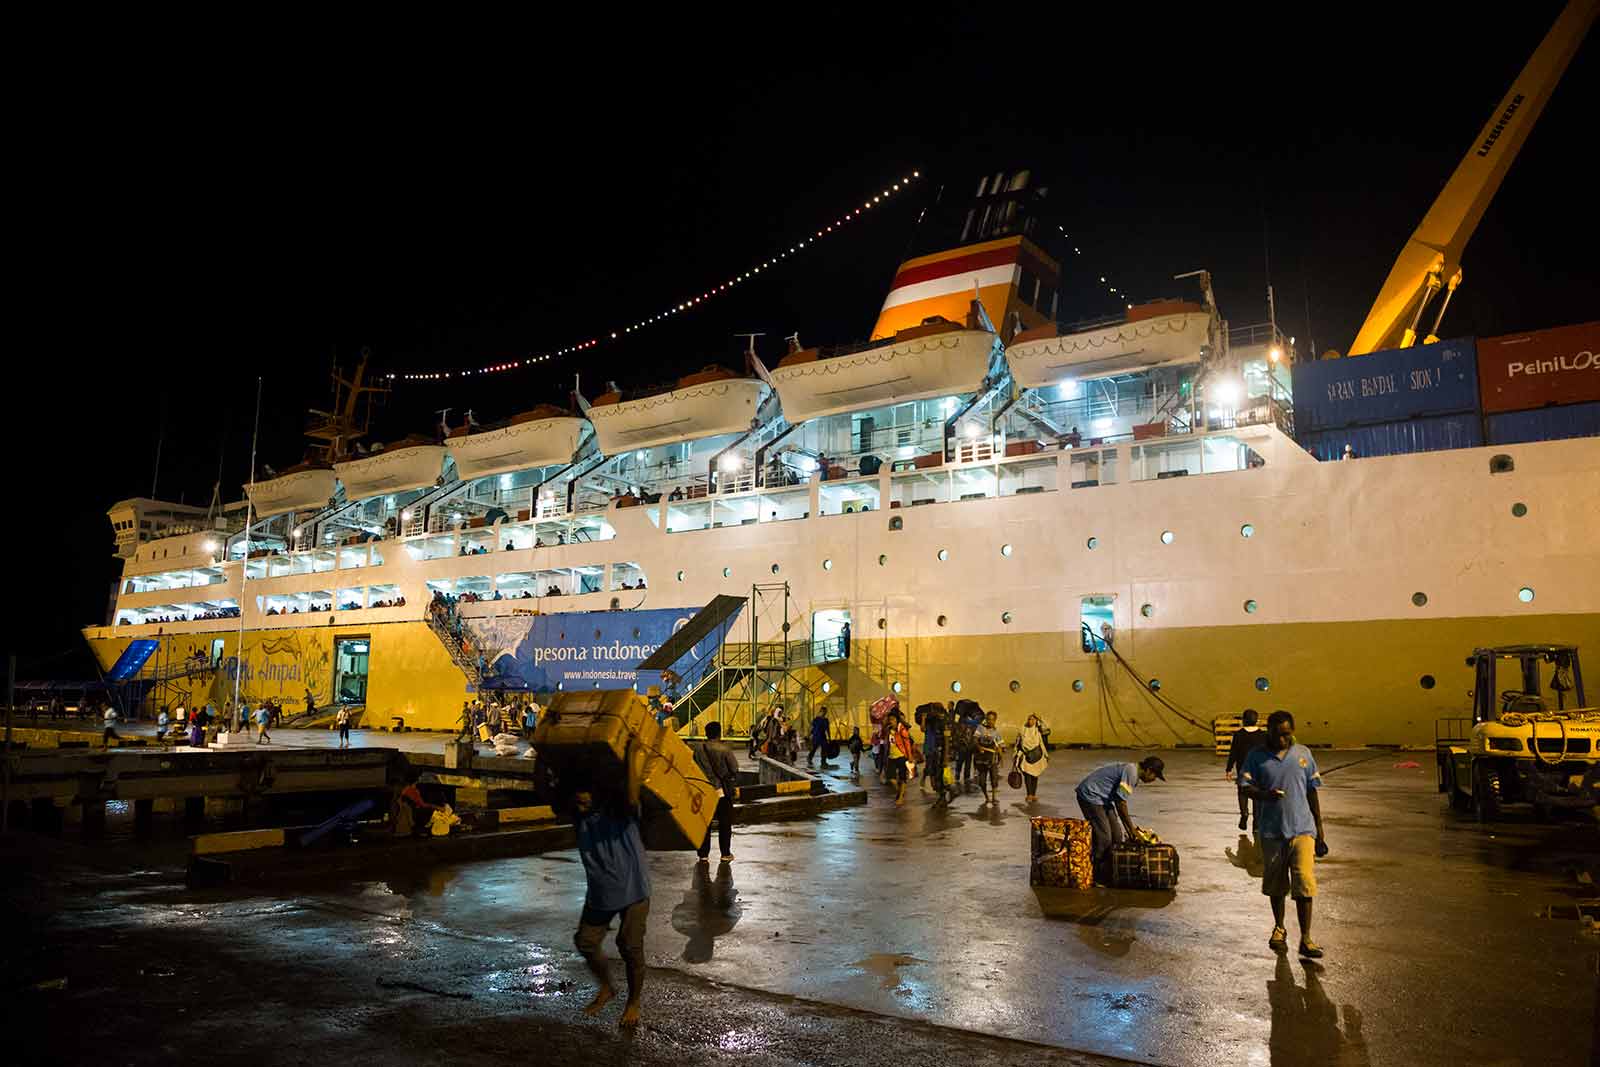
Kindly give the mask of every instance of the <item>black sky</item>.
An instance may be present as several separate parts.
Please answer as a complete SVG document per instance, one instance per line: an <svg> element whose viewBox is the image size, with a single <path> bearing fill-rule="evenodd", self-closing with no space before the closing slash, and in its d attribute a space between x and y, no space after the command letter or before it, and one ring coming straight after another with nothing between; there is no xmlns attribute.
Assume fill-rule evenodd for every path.
<svg viewBox="0 0 1600 1067"><path fill-rule="evenodd" d="M1237 324L1264 320L1268 257L1281 320L1305 344L1344 349L1400 247L1560 8L1554 2L1477 11L1325 4L1308 15L1279 6L1225 12L1141 7L1124 16L971 4L952 14L922 6L885 17L850 8L684 9L645 25L617 8L586 23L372 26L292 25L145 27L133 38L57 43L58 74L32 120L30 220L44 236L30 257L30 308L41 336L11 362L30 379L21 408L22 492L6 539L30 612L13 639L26 677L79 669L77 626L102 620L116 566L104 509L119 498L150 493L158 435L163 441L159 495L205 503L221 462L225 495L236 500L247 471L255 377L265 381L260 457L281 466L298 458L303 409L328 402L327 369L369 345L384 372L471 366L559 347L663 309L774 254L913 169L964 194L979 172L1030 165L1085 256L1063 279L1063 319L1112 309L1089 274L1112 277L1137 300L1179 293L1171 274L1209 268L1225 315ZM380 439L430 427L437 407L474 408L486 420L563 399L576 372L592 397L607 379L642 383L737 359L737 331L763 331L768 354L795 330L809 344L864 339L912 232L916 204L901 200L697 310L617 344L487 380L399 386L380 415ZM1591 33L1471 242L1445 333L1489 335L1600 316L1592 145L1597 83Z"/></svg>

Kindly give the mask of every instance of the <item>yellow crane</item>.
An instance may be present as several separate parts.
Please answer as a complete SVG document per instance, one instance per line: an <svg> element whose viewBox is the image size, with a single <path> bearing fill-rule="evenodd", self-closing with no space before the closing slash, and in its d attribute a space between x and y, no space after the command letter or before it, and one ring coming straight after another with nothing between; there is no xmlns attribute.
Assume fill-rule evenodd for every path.
<svg viewBox="0 0 1600 1067"><path fill-rule="evenodd" d="M1461 254L1550 96L1595 19L1600 0L1570 0L1480 132L1476 140L1401 251L1348 351L1351 356L1414 344L1424 314L1441 289L1445 293L1424 343L1432 343L1453 292L1461 284Z"/></svg>

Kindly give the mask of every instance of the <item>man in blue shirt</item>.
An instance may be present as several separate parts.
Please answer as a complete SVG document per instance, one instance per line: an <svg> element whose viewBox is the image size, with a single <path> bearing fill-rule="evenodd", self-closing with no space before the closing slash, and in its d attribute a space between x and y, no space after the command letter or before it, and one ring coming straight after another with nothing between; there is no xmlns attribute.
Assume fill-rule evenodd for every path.
<svg viewBox="0 0 1600 1067"><path fill-rule="evenodd" d="M1270 897L1275 923L1268 945L1276 951L1286 951L1285 896L1294 896L1301 936L1299 954L1310 959L1322 958L1323 952L1311 939L1312 905L1316 890L1314 858L1327 852L1318 792L1322 783L1311 750L1293 741L1294 720L1290 712L1278 710L1268 717L1266 747L1253 750L1247 757L1240 775L1240 787L1258 803L1258 828L1264 860L1262 892Z"/></svg>
<svg viewBox="0 0 1600 1067"><path fill-rule="evenodd" d="M1093 832L1093 861L1097 870L1103 870L1102 865L1116 841L1135 838L1135 828L1126 804L1137 785L1159 779L1164 781L1164 762L1158 757L1150 756L1137 763L1117 763L1104 765L1089 774L1076 787L1077 800Z"/></svg>
<svg viewBox="0 0 1600 1067"><path fill-rule="evenodd" d="M624 795L598 793L592 783L582 778L568 783L577 844L587 879L587 891L574 944L598 982L598 991L584 1012L594 1017L615 995L601 945L613 919L621 917L615 944L625 966L629 994L619 1025L629 1027L638 1024L645 967L643 945L649 906L650 882L637 815L639 808L639 782L636 770L632 743L623 761L628 770Z"/></svg>

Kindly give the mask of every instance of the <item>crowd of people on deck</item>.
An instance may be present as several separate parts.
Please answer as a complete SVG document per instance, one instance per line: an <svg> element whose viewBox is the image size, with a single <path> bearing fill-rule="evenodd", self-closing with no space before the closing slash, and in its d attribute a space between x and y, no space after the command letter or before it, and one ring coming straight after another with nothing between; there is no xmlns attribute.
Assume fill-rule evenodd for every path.
<svg viewBox="0 0 1600 1067"><path fill-rule="evenodd" d="M166 615L150 616L140 619L125 617L118 619L117 625L168 624L181 622L218 620L238 618L240 613L238 607L227 607L214 610L178 615Z"/></svg>

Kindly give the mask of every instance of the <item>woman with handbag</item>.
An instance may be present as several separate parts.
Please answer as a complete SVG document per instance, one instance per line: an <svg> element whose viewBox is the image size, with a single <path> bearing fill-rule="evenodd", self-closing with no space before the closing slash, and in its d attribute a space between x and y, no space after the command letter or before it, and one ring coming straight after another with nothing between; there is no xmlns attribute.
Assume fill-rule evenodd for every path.
<svg viewBox="0 0 1600 1067"><path fill-rule="evenodd" d="M1048 763L1048 756L1045 744L1045 728L1038 714L1030 714L1019 734L1013 774L1020 772L1026 788L1026 801L1030 804L1036 803L1038 782Z"/></svg>

